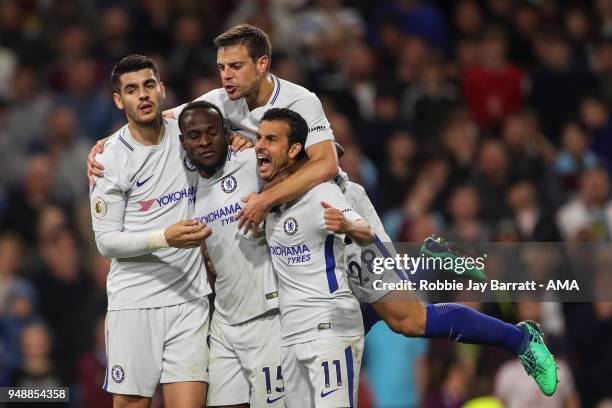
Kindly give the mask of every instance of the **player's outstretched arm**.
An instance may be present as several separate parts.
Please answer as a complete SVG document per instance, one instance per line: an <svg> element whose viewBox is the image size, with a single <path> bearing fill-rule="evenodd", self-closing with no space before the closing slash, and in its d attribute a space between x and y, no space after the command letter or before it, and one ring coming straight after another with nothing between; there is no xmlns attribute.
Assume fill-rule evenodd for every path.
<svg viewBox="0 0 612 408"><path fill-rule="evenodd" d="M339 209L333 207L325 201L321 201L321 204L324 209L324 218L325 224L328 230L338 234L344 234L346 235L359 245L367 245L373 243L375 239L375 235L368 221L364 219L352 220L346 218Z"/></svg>
<svg viewBox="0 0 612 408"><path fill-rule="evenodd" d="M334 178L338 173L338 162L334 141L326 140L310 146L307 150L308 159L305 164L283 181L260 193L253 193L243 199L247 204L237 215L239 229L244 226L253 228L256 233L257 227L264 219L270 208L296 199L304 194L317 185Z"/></svg>
<svg viewBox="0 0 612 408"><path fill-rule="evenodd" d="M113 258L129 258L148 254L160 249L171 247L178 248L193 248L198 247L213 233L209 225L203 224L196 220L182 220L165 229L135 233L120 231L100 232L96 232L96 243L101 254L106 257Z"/></svg>

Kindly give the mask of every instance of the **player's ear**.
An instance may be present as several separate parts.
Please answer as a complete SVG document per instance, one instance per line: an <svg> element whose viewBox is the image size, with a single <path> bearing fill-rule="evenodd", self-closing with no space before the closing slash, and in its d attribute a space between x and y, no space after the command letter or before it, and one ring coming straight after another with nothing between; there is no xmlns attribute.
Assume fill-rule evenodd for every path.
<svg viewBox="0 0 612 408"><path fill-rule="evenodd" d="M184 137L182 133L179 134L179 139L182 144L184 141Z"/></svg>
<svg viewBox="0 0 612 408"><path fill-rule="evenodd" d="M161 96L162 99L165 99L166 95L166 91L164 83L160 81L159 83Z"/></svg>
<svg viewBox="0 0 612 408"><path fill-rule="evenodd" d="M257 61L257 67L258 71L262 74L265 74L269 69L270 62L270 58L266 55L262 55Z"/></svg>
<svg viewBox="0 0 612 408"><path fill-rule="evenodd" d="M120 94L116 92L113 93L113 98L116 105L118 109L122 110L124 109L124 105L121 98Z"/></svg>
<svg viewBox="0 0 612 408"><path fill-rule="evenodd" d="M289 157L292 159L296 159L301 151L302 151L302 144L300 143L295 143L291 145L289 151Z"/></svg>

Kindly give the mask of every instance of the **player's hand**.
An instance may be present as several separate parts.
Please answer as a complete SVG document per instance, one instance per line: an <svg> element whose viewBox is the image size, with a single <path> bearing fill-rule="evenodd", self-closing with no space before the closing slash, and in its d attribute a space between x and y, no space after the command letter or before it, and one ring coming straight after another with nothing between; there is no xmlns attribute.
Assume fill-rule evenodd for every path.
<svg viewBox="0 0 612 408"><path fill-rule="evenodd" d="M105 176L103 174L104 166L95 160L96 155L102 153L104 150L104 145L110 136L105 138L98 141L92 148L87 158L87 175L91 186L95 186L96 183L95 179L99 176L101 178Z"/></svg>
<svg viewBox="0 0 612 408"><path fill-rule="evenodd" d="M324 209L324 219L326 227L328 230L337 234L346 234L350 230L351 224L349 220L347 220L339 209L333 207L325 201L321 201L321 205Z"/></svg>
<svg viewBox="0 0 612 408"><path fill-rule="evenodd" d="M205 239L212 235L212 230L209 225L204 224L197 220L182 220L167 228L164 232L165 239L170 247L179 248L192 248L201 246Z"/></svg>
<svg viewBox="0 0 612 408"><path fill-rule="evenodd" d="M231 149L233 152L242 151L248 148L254 147L252 140L243 135L239 133L234 132L230 137Z"/></svg>
<svg viewBox="0 0 612 408"><path fill-rule="evenodd" d="M253 232L253 237L258 231L259 225L262 223L269 210L269 206L263 194L256 193L252 193L247 196L241 198L241 201L245 202L245 206L237 213L236 219L238 222L238 230L243 229L246 235L251 228Z"/></svg>

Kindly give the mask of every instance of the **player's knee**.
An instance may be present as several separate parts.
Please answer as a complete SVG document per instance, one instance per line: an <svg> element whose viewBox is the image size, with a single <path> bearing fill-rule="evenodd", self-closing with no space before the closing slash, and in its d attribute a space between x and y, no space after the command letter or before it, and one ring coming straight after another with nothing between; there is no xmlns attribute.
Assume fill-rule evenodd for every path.
<svg viewBox="0 0 612 408"><path fill-rule="evenodd" d="M414 305L411 305L410 310L401 317L388 320L387 323L392 330L397 333L402 334L408 337L422 337L425 333L426 317L425 306L418 302L415 302Z"/></svg>

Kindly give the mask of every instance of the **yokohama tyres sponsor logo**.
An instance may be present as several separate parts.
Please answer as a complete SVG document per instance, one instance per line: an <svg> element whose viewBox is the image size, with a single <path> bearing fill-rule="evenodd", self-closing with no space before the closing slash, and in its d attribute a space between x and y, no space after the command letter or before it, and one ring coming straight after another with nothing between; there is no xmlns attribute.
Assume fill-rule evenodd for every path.
<svg viewBox="0 0 612 408"><path fill-rule="evenodd" d="M197 190L197 186L190 186L180 190L164 195L158 198L137 201L140 206L139 212L145 212L150 210L152 206L156 203L161 207L163 207L169 204L177 202L187 198L191 202L195 203L195 201Z"/></svg>

